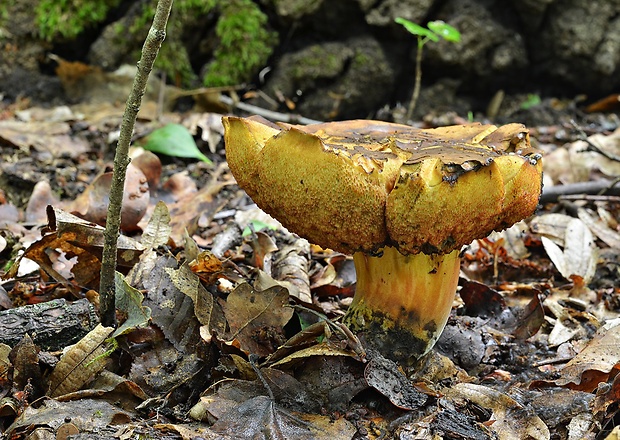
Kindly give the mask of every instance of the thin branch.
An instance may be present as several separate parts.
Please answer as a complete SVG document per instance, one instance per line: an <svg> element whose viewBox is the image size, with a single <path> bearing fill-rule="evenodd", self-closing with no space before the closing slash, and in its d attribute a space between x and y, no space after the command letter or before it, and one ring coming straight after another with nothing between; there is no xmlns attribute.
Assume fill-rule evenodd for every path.
<svg viewBox="0 0 620 440"><path fill-rule="evenodd" d="M601 180L574 183L570 184L550 186L551 187L545 186L540 200L541 203L557 202L560 197L564 196L580 194L597 195L607 195L620 196L620 187L618 179L614 180L601 179Z"/></svg>
<svg viewBox="0 0 620 440"><path fill-rule="evenodd" d="M298 115L282 113L269 110L249 104L241 102L236 102L231 98L222 94L219 99L220 102L226 105L232 106L250 113L262 116L273 121L277 121L291 123L296 123L304 125L321 123L322 121L315 120Z"/></svg>
<svg viewBox="0 0 620 440"><path fill-rule="evenodd" d="M574 120L570 120L571 125L577 130L579 135L578 139L586 143L589 146L584 150L581 151L595 152L612 161L620 162L620 156L614 154L603 150L596 145L589 139L587 135L583 130Z"/></svg>
<svg viewBox="0 0 620 440"><path fill-rule="evenodd" d="M136 119L147 84L148 78L153 66L160 47L165 38L165 31L173 0L159 0L152 25L144 44L136 75L126 105L121 126L120 134L116 149L114 161L113 177L110 192L110 203L108 208L100 279L100 313L101 321L104 326L116 327L115 308L115 273L117 257L117 242L120 232L120 218L126 170L130 160L128 156L129 147Z"/></svg>

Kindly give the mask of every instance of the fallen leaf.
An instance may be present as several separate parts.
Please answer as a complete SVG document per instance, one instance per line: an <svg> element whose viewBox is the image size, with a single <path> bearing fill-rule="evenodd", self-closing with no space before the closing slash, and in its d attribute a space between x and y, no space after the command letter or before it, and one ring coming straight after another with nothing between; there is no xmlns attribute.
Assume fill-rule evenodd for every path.
<svg viewBox="0 0 620 440"><path fill-rule="evenodd" d="M104 327L99 325L89 333L63 355L49 377L49 389L48 393L50 397L58 397L78 390L104 368L107 361L106 353L109 348L105 342L110 336L114 329L110 327Z"/></svg>
<svg viewBox="0 0 620 440"><path fill-rule="evenodd" d="M589 392L593 392L601 382L606 382L620 371L620 324L610 328L602 327L584 349L566 364L562 369L560 378L554 381L555 385L564 386L573 389Z"/></svg>
<svg viewBox="0 0 620 440"><path fill-rule="evenodd" d="M138 224L146 212L150 200L150 196L147 178L141 170L130 163L127 168L121 212L121 229L125 231L133 231L138 229ZM107 172L100 175L86 188L84 192L67 207L69 211L79 214L82 218L100 225L105 225L109 201L109 194L112 182L112 172Z"/></svg>
<svg viewBox="0 0 620 440"><path fill-rule="evenodd" d="M115 272L115 300L116 308L126 316L121 325L113 332L112 337L117 337L139 328L147 326L150 322L151 312L149 308L142 305L144 297L138 290L130 286L126 281L123 275L119 272Z"/></svg>
<svg viewBox="0 0 620 440"><path fill-rule="evenodd" d="M583 221L579 219L572 219L567 223L564 237L563 250L553 241L545 236L541 237L542 243L549 257L559 271L566 279L570 279L573 274L581 277L586 285L592 280L595 272L598 255L598 249L594 241L594 237Z"/></svg>
<svg viewBox="0 0 620 440"><path fill-rule="evenodd" d="M170 214L167 207L164 202L159 201L156 205L147 225L143 232L141 239L141 244L148 249L155 249L160 246L167 244L172 230L170 226Z"/></svg>
<svg viewBox="0 0 620 440"><path fill-rule="evenodd" d="M178 124L169 124L153 131L147 138L143 146L147 150L171 156L186 158L193 158L201 160L208 164L213 164L198 148L189 130L182 125Z"/></svg>
<svg viewBox="0 0 620 440"><path fill-rule="evenodd" d="M272 353L284 340L283 328L293 315L293 308L285 307L288 303L289 294L287 290L280 286L275 286L263 291L256 291L248 283L242 283L229 295L226 301L222 306L230 328L230 339L238 339L243 350L248 354L252 353L261 356L266 356Z"/></svg>
<svg viewBox="0 0 620 440"><path fill-rule="evenodd" d="M395 362L385 358L377 353L372 358L366 366L364 376L368 384L385 396L397 407L406 410L416 410L426 403L428 397L417 390Z"/></svg>
<svg viewBox="0 0 620 440"><path fill-rule="evenodd" d="M529 413L525 408L513 399L505 394L485 386L468 383L459 383L443 390L446 395L454 399L466 399L481 407L492 410L490 430L494 432L502 439L515 439L549 440L551 435L547 426L537 415Z"/></svg>

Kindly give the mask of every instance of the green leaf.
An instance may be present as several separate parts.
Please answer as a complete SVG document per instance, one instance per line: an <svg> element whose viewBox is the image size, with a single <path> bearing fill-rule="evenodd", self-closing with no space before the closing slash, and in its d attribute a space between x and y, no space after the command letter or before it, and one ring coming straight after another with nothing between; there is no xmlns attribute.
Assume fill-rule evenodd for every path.
<svg viewBox="0 0 620 440"><path fill-rule="evenodd" d="M119 272L115 272L115 301L116 307L125 314L126 319L121 326L116 329L112 336L115 337L128 333L135 329L145 327L149 324L151 317L151 309L142 305L144 297L138 290L130 286L126 281L123 275Z"/></svg>
<svg viewBox="0 0 620 440"><path fill-rule="evenodd" d="M276 230L278 228L266 223L259 220L254 219L250 221L254 231L260 231L266 229ZM242 235L244 237L248 236L253 233L252 232L251 228L248 226L243 230Z"/></svg>
<svg viewBox="0 0 620 440"><path fill-rule="evenodd" d="M158 153L176 157L189 158L196 158L210 164L212 163L198 148L191 134L183 125L177 124L169 124L154 131L148 136L144 145L145 149Z"/></svg>
<svg viewBox="0 0 620 440"><path fill-rule="evenodd" d="M460 33L457 29L450 25L440 20L435 21L428 22L428 28L436 34L446 40L450 42L459 42L461 37Z"/></svg>
<svg viewBox="0 0 620 440"><path fill-rule="evenodd" d="M425 37L433 41L439 41L438 36L433 32L428 29L401 17L397 17L395 20L396 23L400 24L410 33L421 37Z"/></svg>

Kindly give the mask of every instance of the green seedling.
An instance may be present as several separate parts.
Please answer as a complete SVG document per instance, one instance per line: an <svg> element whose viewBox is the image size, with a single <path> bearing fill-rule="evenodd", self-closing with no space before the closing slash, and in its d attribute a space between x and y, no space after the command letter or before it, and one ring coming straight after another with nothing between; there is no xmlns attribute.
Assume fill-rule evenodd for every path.
<svg viewBox="0 0 620 440"><path fill-rule="evenodd" d="M401 17L396 17L395 22L402 25L408 32L417 37L417 50L416 57L415 80L414 88L407 112L407 120L410 120L416 105L419 96L421 84L422 72L421 66L423 47L428 41L437 42L441 39L455 43L460 42L461 34L457 29L440 20L429 22L426 28Z"/></svg>
<svg viewBox="0 0 620 440"><path fill-rule="evenodd" d="M541 100L540 96L537 94L528 94L526 99L520 104L520 109L524 110L528 110L535 106L540 105L542 101Z"/></svg>

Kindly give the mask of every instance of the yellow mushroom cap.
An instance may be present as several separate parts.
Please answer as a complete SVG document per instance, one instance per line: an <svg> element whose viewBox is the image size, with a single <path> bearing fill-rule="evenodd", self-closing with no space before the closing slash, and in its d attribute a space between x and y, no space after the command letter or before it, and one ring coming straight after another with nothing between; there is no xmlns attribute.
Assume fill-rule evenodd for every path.
<svg viewBox="0 0 620 440"><path fill-rule="evenodd" d="M224 117L226 152L230 168L238 183L261 208L276 218L288 229L321 246L348 253L377 251L386 246L396 247L402 254L429 253L447 253L493 231L505 228L533 213L537 205L542 185L542 165L539 154L531 148L527 129L522 124L510 124L500 127L477 124L425 129L378 121L356 120L301 126L285 124L276 125L260 117L243 118Z"/></svg>

